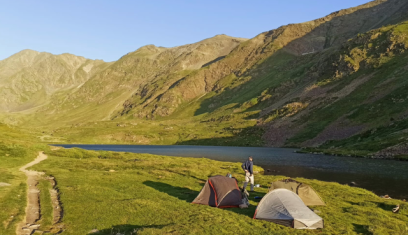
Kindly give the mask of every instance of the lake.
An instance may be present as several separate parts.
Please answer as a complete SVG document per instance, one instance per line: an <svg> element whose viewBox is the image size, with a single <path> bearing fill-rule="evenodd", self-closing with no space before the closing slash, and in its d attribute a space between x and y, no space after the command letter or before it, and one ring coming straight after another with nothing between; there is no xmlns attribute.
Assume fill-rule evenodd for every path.
<svg viewBox="0 0 408 235"><path fill-rule="evenodd" d="M355 182L358 186L372 191L378 195L383 195L388 194L391 198L408 199L408 162L388 160L355 158L351 157L341 157L324 155L306 154L295 153L296 149L282 148L252 147L230 147L208 146L184 146L174 145L170 146L138 145L54 145L69 148L76 147L88 150L99 150L140 153L146 153L160 155L184 157L207 158L221 161L238 162L242 162L248 158L248 156L253 156L255 165L262 166L265 170L265 174L282 175L290 177L300 177L340 183L344 184Z"/></svg>

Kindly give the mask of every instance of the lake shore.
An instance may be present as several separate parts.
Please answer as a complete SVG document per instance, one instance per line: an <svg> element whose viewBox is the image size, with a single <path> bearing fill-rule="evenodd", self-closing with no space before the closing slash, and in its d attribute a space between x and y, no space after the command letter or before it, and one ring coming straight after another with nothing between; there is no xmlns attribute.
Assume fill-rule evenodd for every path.
<svg viewBox="0 0 408 235"><path fill-rule="evenodd" d="M307 148L302 148L296 151L298 153L304 153L319 154L333 156L355 157L357 158L376 159L386 160L403 161L408 161L408 156L406 155L397 155L387 152L387 150L384 150L378 153L373 154L369 154L364 151L347 150L341 149L325 149L306 147Z"/></svg>
<svg viewBox="0 0 408 235"><path fill-rule="evenodd" d="M343 184L348 184L354 181L358 186L374 192L379 195L389 195L395 198L408 198L408 188L395 187L395 185L408 184L408 162L403 162L384 160L379 159L375 161L361 158L308 154L293 153L297 149L281 148L253 147L208 146L176 145L67 145L59 145L67 148L76 147L91 150L100 150L122 152L147 153L156 155L186 157L204 158L208 158L213 160L231 162L241 162L247 159L248 156L253 156L255 164L261 166L265 169L265 174L283 174L290 177L300 177L319 180L337 182Z"/></svg>

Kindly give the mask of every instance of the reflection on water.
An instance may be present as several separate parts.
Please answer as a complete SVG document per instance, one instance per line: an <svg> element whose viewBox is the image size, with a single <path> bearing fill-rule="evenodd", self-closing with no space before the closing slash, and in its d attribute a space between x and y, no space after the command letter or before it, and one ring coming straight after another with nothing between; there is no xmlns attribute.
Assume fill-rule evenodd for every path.
<svg viewBox="0 0 408 235"><path fill-rule="evenodd" d="M395 198L408 198L408 162L385 160L378 160L347 157L340 157L323 155L303 154L294 153L295 149L252 147L230 147L196 146L153 146L131 145L58 145L66 148L77 147L89 150L102 150L141 153L147 153L159 155L202 158L201 157L222 161L241 162L249 156L253 156L255 164L270 170L267 174L285 175L291 177L300 177L336 182L343 184L354 182L360 187L365 188L374 192L379 195L387 194Z"/></svg>

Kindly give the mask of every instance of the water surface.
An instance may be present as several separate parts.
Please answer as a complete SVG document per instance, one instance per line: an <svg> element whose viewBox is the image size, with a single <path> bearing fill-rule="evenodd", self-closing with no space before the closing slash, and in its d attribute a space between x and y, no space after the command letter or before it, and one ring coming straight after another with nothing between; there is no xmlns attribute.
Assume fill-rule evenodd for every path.
<svg viewBox="0 0 408 235"><path fill-rule="evenodd" d="M367 189L374 192L379 195L383 195L387 194L394 198L408 199L408 162L395 161L389 160L367 159L348 157L340 157L324 155L306 154L295 153L296 149L280 148L252 147L230 147L208 146L182 146L174 145L170 146L138 145L57 145L67 148L76 147L89 150L101 150L140 153L147 153L159 155L202 158L202 157L220 161L239 162L243 162L249 156L253 156L255 165L259 165L265 169L265 174L284 175L290 177L299 177L336 182L343 184L354 182L360 187Z"/></svg>

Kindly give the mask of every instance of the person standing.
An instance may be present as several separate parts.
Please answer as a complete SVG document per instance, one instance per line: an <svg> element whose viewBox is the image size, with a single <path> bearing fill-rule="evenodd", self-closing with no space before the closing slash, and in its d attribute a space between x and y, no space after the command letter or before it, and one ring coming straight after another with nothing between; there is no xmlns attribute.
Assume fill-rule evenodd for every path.
<svg viewBox="0 0 408 235"><path fill-rule="evenodd" d="M249 181L250 183L250 191L253 192L254 190L254 184L253 167L253 159L251 155L242 165L242 168L245 172L245 182L244 182L242 191L246 190L246 188Z"/></svg>

